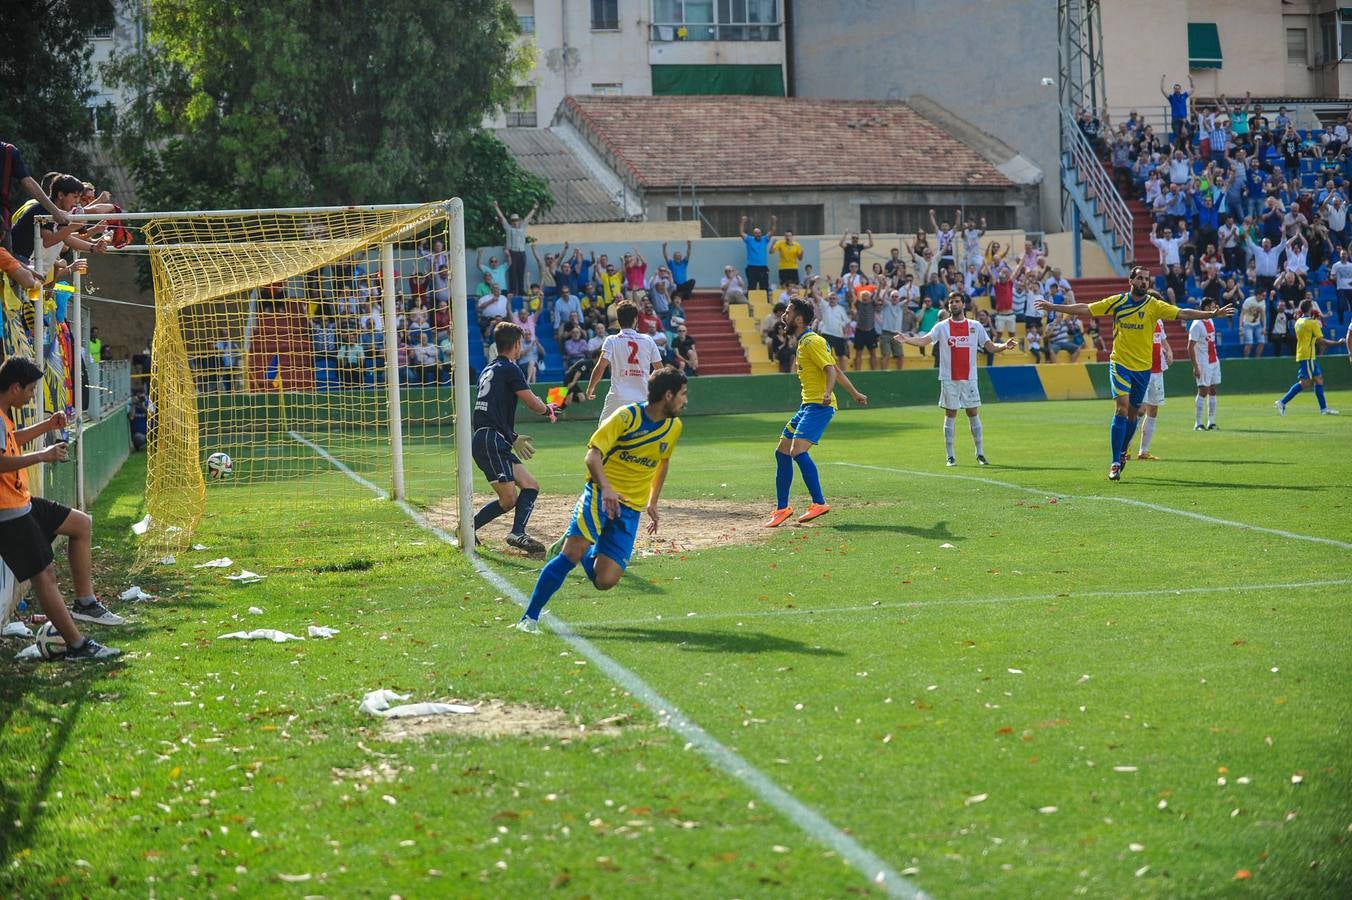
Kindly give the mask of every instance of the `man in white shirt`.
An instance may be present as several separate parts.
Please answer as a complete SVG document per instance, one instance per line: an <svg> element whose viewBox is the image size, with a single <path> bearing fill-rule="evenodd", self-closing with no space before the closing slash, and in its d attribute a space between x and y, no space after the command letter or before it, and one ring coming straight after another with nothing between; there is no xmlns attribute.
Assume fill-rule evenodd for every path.
<svg viewBox="0 0 1352 900"><path fill-rule="evenodd" d="M819 315L816 331L825 339L838 359L837 367L844 370L848 357L848 347L844 336L849 320L848 312L840 303L835 293L830 293Z"/></svg>
<svg viewBox="0 0 1352 900"><path fill-rule="evenodd" d="M1263 294L1272 289L1278 272L1278 261L1281 254L1287 245L1286 239L1274 246L1269 238L1263 238L1261 245L1255 244L1251 238L1246 238L1246 245L1255 266L1255 275L1258 291Z"/></svg>
<svg viewBox="0 0 1352 900"><path fill-rule="evenodd" d="M1256 294L1251 294L1241 303L1240 318L1241 339L1245 357L1262 357L1266 341L1265 332L1267 316L1266 305L1263 298Z"/></svg>
<svg viewBox="0 0 1352 900"><path fill-rule="evenodd" d="M1188 347L1198 391L1195 400L1195 430L1216 430L1215 418L1216 408L1216 390L1221 381L1220 361L1217 352L1217 334L1213 319L1195 319L1189 329ZM1217 303L1213 298L1204 298L1200 308L1204 312L1216 309ZM1203 425L1203 406L1207 407L1207 425Z"/></svg>
<svg viewBox="0 0 1352 900"><path fill-rule="evenodd" d="M893 339L903 332L905 306L902 301L900 293L897 289L883 290L883 303L878 315L878 323L880 331L880 348L883 370L887 368L888 358L895 359L895 370L903 369L902 347Z"/></svg>
<svg viewBox="0 0 1352 900"><path fill-rule="evenodd" d="M1349 254L1347 249L1341 249L1339 253L1339 258L1331 268L1331 273L1334 277L1337 297L1335 313L1340 323L1345 320L1352 311L1352 261L1349 261Z"/></svg>
<svg viewBox="0 0 1352 900"><path fill-rule="evenodd" d="M1166 225L1163 230L1163 237L1159 233L1159 227L1157 223L1152 228L1150 241L1160 251L1160 262L1162 266L1181 265L1179 248L1186 243L1189 235L1185 229L1179 235L1174 236L1172 228Z"/></svg>
<svg viewBox="0 0 1352 900"><path fill-rule="evenodd" d="M641 334L633 329L638 317L638 307L631 301L625 300L616 305L616 316L621 330L616 334L606 337L602 344L600 357L593 369L586 391L586 400L594 400L597 384L608 369L611 373L610 385L600 418L603 422L619 409L630 404L647 401L648 378L651 372L662 365L661 352L650 336Z"/></svg>
<svg viewBox="0 0 1352 900"><path fill-rule="evenodd" d="M997 353L1016 348L1017 342L1012 338L1002 344L995 344L981 323L966 318L966 302L960 293L953 293L947 298L949 317L938 322L925 334L913 337L899 336L896 341L921 347L935 345L939 363L940 397L938 405L944 409L944 435L948 467L956 466L954 446L957 409L962 408L966 410L979 466L989 465L984 455L983 428L979 417L980 401L977 377L977 352Z"/></svg>
<svg viewBox="0 0 1352 900"><path fill-rule="evenodd" d="M1188 183L1193 176L1191 165L1181 150L1176 150L1168 165L1169 178L1170 184L1181 185Z"/></svg>
<svg viewBox="0 0 1352 900"><path fill-rule="evenodd" d="M491 288L490 293L480 298L477 302L478 317L481 332L487 341L492 327L495 322L506 319L510 310L509 303L506 295L502 293L498 285L494 283Z"/></svg>

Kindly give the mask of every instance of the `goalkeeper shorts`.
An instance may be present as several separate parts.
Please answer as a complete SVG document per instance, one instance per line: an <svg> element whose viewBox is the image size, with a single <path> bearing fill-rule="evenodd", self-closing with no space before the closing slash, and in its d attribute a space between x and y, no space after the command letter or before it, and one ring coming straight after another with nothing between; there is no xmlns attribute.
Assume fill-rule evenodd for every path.
<svg viewBox="0 0 1352 900"><path fill-rule="evenodd" d="M471 446L474 462L491 482L506 483L515 481L514 466L522 462L513 452L510 442L494 428L480 428L472 435Z"/></svg>

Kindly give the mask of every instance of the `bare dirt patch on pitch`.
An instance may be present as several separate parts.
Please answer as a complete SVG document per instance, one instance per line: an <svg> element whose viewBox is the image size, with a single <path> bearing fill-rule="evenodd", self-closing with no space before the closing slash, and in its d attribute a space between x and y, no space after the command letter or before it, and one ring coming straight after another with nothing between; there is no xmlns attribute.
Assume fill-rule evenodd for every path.
<svg viewBox="0 0 1352 900"><path fill-rule="evenodd" d="M651 537L646 533L647 515L643 516L640 531L635 544L634 557L677 554L717 547L752 544L766 540L772 532L761 527L766 514L764 510L750 509L736 502L682 499L663 499L659 505L659 532ZM566 496L540 496L526 531L548 545L567 530L576 504L576 495ZM519 552L506 546L505 539L511 523L511 512L483 527L479 534L486 547L514 554ZM457 522L454 498L430 507L427 519L453 533ZM475 494L472 506L476 511L493 497L488 494Z"/></svg>
<svg viewBox="0 0 1352 900"><path fill-rule="evenodd" d="M611 716L592 723L583 723L567 715L564 711L522 704L511 704L495 699L472 704L476 711L472 713L410 718L388 719L381 724L381 736L389 740L419 740L429 736L442 735L489 738L518 737L547 737L565 739L583 739L589 736L618 734L621 727L629 724L628 715Z"/></svg>

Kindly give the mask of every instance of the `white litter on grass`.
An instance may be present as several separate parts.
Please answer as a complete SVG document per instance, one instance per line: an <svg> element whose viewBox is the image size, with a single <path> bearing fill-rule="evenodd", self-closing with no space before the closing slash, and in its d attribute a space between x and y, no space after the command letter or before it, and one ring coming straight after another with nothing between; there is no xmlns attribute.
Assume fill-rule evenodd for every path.
<svg viewBox="0 0 1352 900"><path fill-rule="evenodd" d="M217 639L266 640L278 643L290 641L303 641L304 638L274 629L257 629L247 632L242 631L223 634Z"/></svg>
<svg viewBox="0 0 1352 900"><path fill-rule="evenodd" d="M194 551L204 551L210 548L205 545L200 543L192 545L191 549Z"/></svg>
<svg viewBox="0 0 1352 900"><path fill-rule="evenodd" d="M338 629L322 626L314 626L312 625L308 627L308 636L314 638L321 638L328 639L340 633Z"/></svg>
<svg viewBox="0 0 1352 900"><path fill-rule="evenodd" d="M1112 771L1122 773L1133 773L1138 771L1137 766L1125 765L1118 766L1114 766Z"/></svg>
<svg viewBox="0 0 1352 900"><path fill-rule="evenodd" d="M984 793L967 797L964 802L968 806L984 802L988 799L988 794Z"/></svg>
<svg viewBox="0 0 1352 900"><path fill-rule="evenodd" d="M37 661L42 659L39 649L36 644L29 644L16 653L14 659L22 661Z"/></svg>
<svg viewBox="0 0 1352 900"><path fill-rule="evenodd" d="M148 532L151 521L151 517L148 513L143 519L133 524L131 529L135 535L141 536Z"/></svg>
<svg viewBox="0 0 1352 900"><path fill-rule="evenodd" d="M139 586L134 585L119 594L119 598L124 601L132 601L137 602L155 600L157 597L146 592Z"/></svg>
<svg viewBox="0 0 1352 900"><path fill-rule="evenodd" d="M262 615L265 613L262 609L255 606L250 606L247 611L249 615Z"/></svg>
<svg viewBox="0 0 1352 900"><path fill-rule="evenodd" d="M940 549L956 549L954 545L950 543L946 542L940 545Z"/></svg>
<svg viewBox="0 0 1352 900"><path fill-rule="evenodd" d="M252 584L257 583L267 577L243 568L240 573L226 576L228 580L234 581L240 584Z"/></svg>
<svg viewBox="0 0 1352 900"><path fill-rule="evenodd" d="M157 562L161 565L172 565L176 563L176 557L172 555L168 555L162 558Z"/></svg>
<svg viewBox="0 0 1352 900"><path fill-rule="evenodd" d="M33 633L26 623L17 620L5 624L0 631L0 636L7 637L30 638L34 637Z"/></svg>
<svg viewBox="0 0 1352 900"><path fill-rule="evenodd" d="M193 569L216 568L225 568L233 565L233 560L228 557L223 557L200 564L193 565Z"/></svg>
<svg viewBox="0 0 1352 900"><path fill-rule="evenodd" d="M310 881L312 877L311 873L295 874L278 873L277 877L279 881L290 883L302 883Z"/></svg>
<svg viewBox="0 0 1352 900"><path fill-rule="evenodd" d="M1019 675L1024 674L1022 670L1017 668L1007 668L1007 672L1010 674L1014 674Z"/></svg>
<svg viewBox="0 0 1352 900"><path fill-rule="evenodd" d="M1038 812L1042 814L1055 814L1059 809L1055 806L1045 806L1040 808L1039 808Z"/></svg>
<svg viewBox="0 0 1352 900"><path fill-rule="evenodd" d="M395 706L391 706L391 701L400 701L408 699L412 695L398 693L390 690L381 689L367 693L359 706L359 712L389 718L396 718L450 714L471 714L476 711L474 707L468 705L425 702Z"/></svg>

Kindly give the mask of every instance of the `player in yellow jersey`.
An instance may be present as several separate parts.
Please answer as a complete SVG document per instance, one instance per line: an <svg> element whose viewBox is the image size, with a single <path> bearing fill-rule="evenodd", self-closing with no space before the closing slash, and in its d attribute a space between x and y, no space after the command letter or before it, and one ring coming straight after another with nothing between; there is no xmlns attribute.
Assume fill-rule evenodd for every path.
<svg viewBox="0 0 1352 900"><path fill-rule="evenodd" d="M642 511L649 515L648 534L655 534L659 524L658 503L674 448L682 432L682 421L676 417L687 404L687 377L670 365L653 372L648 381L648 401L624 406L603 421L591 437L585 459L588 477L560 551L541 571L525 613L515 628L530 633L539 633L538 619L545 605L579 563L598 590L607 591L620 581L631 555Z"/></svg>
<svg viewBox="0 0 1352 900"><path fill-rule="evenodd" d="M1130 290L1090 303L1055 304L1041 299L1033 305L1040 311L1075 315L1114 316L1113 341L1108 369L1110 385L1115 401L1115 412L1110 431L1111 461L1108 479L1118 481L1125 462L1151 375L1155 324L1158 320L1227 318L1235 313L1232 305L1205 310L1180 309L1149 288L1150 274L1144 266L1134 266L1130 272Z"/></svg>
<svg viewBox="0 0 1352 900"><path fill-rule="evenodd" d="M811 447L819 442L836 409L834 387L838 382L861 405L867 405L867 396L859 392L837 366L834 352L823 337L811 329L815 314L812 303L807 299L795 297L788 301L781 319L788 334L797 336L797 365L801 386L801 406L784 428L775 454L777 465L776 487L778 506L764 527L777 527L787 521L793 511L788 502L793 479L793 468L796 461L813 502L798 521L805 524L831 510L824 498L817 469L809 453Z"/></svg>
<svg viewBox="0 0 1352 900"><path fill-rule="evenodd" d="M1314 300L1304 299L1299 306L1300 317L1296 321L1294 329L1297 343L1296 358L1298 365L1298 379L1281 399L1274 402L1280 415L1285 415L1287 404L1300 392L1313 386L1322 415L1339 415L1338 411L1327 406L1324 390L1322 372L1317 359L1319 352L1330 345L1346 344L1347 339L1328 340L1324 338L1321 323L1315 314ZM1352 348L1348 349L1352 360Z"/></svg>

